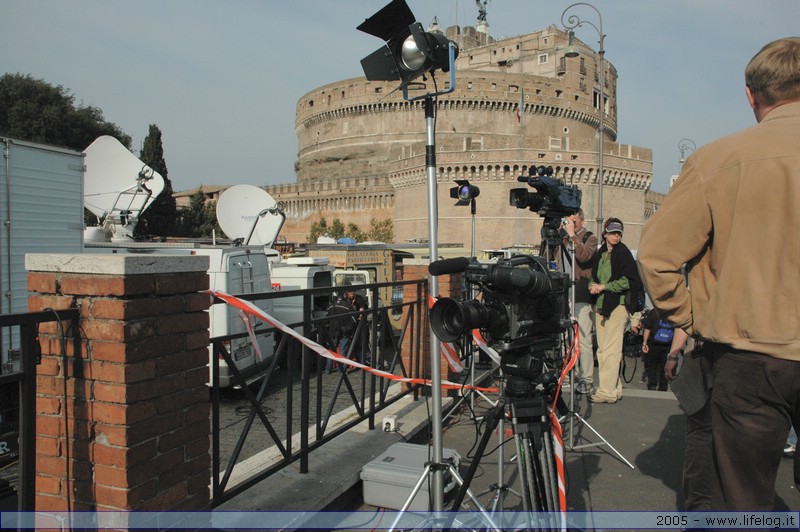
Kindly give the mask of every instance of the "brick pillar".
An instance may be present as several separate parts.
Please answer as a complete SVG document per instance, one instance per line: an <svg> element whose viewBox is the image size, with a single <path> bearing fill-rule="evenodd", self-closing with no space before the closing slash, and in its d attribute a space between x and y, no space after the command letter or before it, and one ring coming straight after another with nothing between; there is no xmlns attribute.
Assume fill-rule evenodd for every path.
<svg viewBox="0 0 800 532"><path fill-rule="evenodd" d="M37 406L36 510L182 510L207 508L209 497L209 394L206 384L208 376L209 296L198 292L208 288L208 257L88 253L76 255L26 255L30 311L80 307L80 343L67 343L65 356L56 323L41 326L42 363L37 369Z"/></svg>
<svg viewBox="0 0 800 532"><path fill-rule="evenodd" d="M464 277L463 272L451 275L442 275L437 277L439 297L449 297L459 300L463 299L463 291ZM427 291L423 295L425 301L422 328L420 332L424 366L423 370L426 377L430 377L430 343L429 310L427 304ZM403 264L403 280L427 279L429 261L425 259L404 259ZM411 348L410 339L404 338L402 349L405 367L410 367L410 360ZM441 374L444 379L452 380L456 376L451 374L449 365L444 357L441 357ZM404 288L404 301L412 300L417 297L416 286L407 284ZM408 310L404 306L403 323L405 321Z"/></svg>

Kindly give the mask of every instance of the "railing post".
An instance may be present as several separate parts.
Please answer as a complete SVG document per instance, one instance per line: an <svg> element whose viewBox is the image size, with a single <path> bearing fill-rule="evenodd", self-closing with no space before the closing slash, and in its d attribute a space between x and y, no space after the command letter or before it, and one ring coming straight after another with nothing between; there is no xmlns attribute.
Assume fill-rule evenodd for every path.
<svg viewBox="0 0 800 532"><path fill-rule="evenodd" d="M37 344L37 325L21 325L20 329L21 345L21 369L23 376L19 396L20 400L21 426L19 437L19 442L25 442L25 448L20 450L20 484L22 488L18 495L18 511L35 511L35 467L33 467L36 457L36 411L35 407L36 395L36 369L38 353Z"/></svg>

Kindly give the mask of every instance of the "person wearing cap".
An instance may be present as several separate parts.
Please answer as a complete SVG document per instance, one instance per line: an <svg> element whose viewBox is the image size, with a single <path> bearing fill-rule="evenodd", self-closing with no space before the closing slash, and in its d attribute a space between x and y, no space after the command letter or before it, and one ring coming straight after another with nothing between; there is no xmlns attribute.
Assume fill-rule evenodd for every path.
<svg viewBox="0 0 800 532"><path fill-rule="evenodd" d="M598 380L595 392L588 397L592 403L615 403L622 398L622 385L619 374L619 369L621 364L624 332L630 316L625 304L625 294L638 280L637 266L632 254L622 241L624 227L622 221L617 218L609 218L604 225L603 235L603 243L593 259L592 276L589 285L590 292L595 298L595 323L597 339Z"/></svg>

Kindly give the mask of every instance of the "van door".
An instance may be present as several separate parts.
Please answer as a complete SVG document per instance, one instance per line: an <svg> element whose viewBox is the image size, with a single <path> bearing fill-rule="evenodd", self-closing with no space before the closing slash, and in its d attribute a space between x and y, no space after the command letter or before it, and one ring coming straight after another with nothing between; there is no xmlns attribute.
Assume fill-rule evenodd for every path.
<svg viewBox="0 0 800 532"><path fill-rule="evenodd" d="M259 293L272 292L266 255L262 253L253 253L238 252L234 253L226 253L223 262L223 271L211 276L215 288L235 296ZM238 338L231 341L229 349L233 360L238 369L248 381L268 366L274 353L274 332L266 334L262 333L257 336L258 350L255 350L249 337ZM238 310L228 306L223 322L217 318L216 323L223 326L219 329L212 329L212 336L234 335L248 332L246 325L241 318ZM233 384L233 376L224 361L219 361L220 387L226 387ZM273 301L264 299L252 302L271 316L273 312ZM259 328L265 325L259 320L254 320L254 327Z"/></svg>

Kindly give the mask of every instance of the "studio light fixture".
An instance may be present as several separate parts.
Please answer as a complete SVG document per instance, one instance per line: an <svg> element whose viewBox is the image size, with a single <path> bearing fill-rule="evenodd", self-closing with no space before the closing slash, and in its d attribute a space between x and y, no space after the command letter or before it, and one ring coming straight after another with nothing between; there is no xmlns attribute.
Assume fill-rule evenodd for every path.
<svg viewBox="0 0 800 532"><path fill-rule="evenodd" d="M458 54L458 46L440 33L424 31L421 23L415 21L415 17L404 0L394 0L363 22L356 29L387 41L385 45L360 61L366 78L372 81L378 80L385 81L400 80L400 88L405 88L414 79L424 74L439 69L447 73L451 68L451 54L453 61Z"/></svg>
<svg viewBox="0 0 800 532"><path fill-rule="evenodd" d="M450 189L450 197L458 200L456 204L458 206L464 206L469 205L473 200L479 196L480 192L479 187L470 184L469 180L455 180L457 186Z"/></svg>

